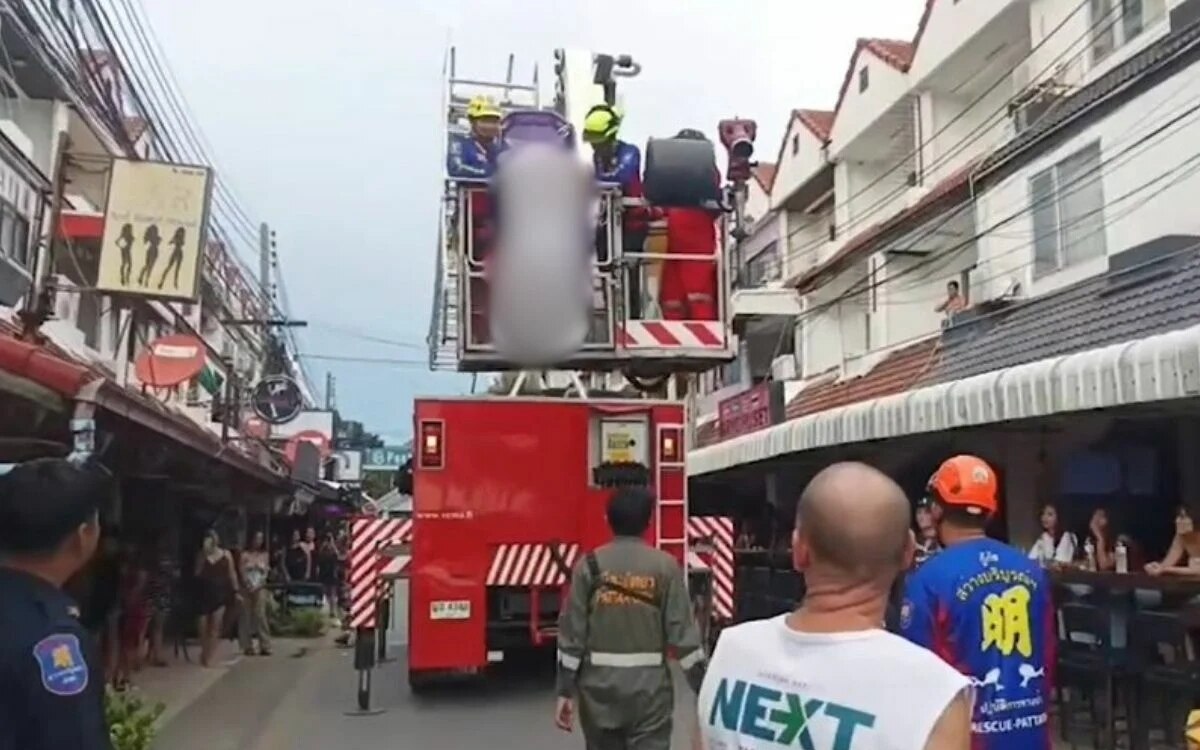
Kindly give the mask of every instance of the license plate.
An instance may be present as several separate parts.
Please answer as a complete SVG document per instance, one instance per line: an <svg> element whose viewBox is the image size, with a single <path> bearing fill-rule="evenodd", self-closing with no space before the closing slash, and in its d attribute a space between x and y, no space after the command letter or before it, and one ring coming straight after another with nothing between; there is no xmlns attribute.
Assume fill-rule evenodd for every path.
<svg viewBox="0 0 1200 750"><path fill-rule="evenodd" d="M430 608L430 617L434 620L459 620L470 619L471 613L471 603L467 600L444 600L431 602Z"/></svg>

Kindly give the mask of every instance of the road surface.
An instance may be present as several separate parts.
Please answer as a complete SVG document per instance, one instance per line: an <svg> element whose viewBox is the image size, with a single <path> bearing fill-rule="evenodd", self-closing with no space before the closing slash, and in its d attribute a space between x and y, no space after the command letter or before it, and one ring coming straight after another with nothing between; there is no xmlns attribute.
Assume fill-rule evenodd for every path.
<svg viewBox="0 0 1200 750"><path fill-rule="evenodd" d="M301 656L284 655L266 659L245 659L195 704L178 715L157 739L155 750L434 750L461 750L515 748L523 750L564 750L584 747L581 736L564 734L552 726L552 664L509 666L481 684L453 685L417 699L408 692L403 660L386 663L375 672L372 706L387 710L375 716L346 715L355 708L356 679L349 651L322 647ZM674 748L687 750L686 727L691 725L690 690L681 682L677 688L678 707Z"/></svg>

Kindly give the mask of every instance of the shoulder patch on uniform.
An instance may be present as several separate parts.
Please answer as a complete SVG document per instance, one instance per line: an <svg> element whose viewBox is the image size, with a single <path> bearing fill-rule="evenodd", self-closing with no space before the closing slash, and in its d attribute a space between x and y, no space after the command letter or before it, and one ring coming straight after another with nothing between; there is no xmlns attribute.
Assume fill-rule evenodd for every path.
<svg viewBox="0 0 1200 750"><path fill-rule="evenodd" d="M908 628L911 624L913 612L913 603L908 599L904 599L900 609L899 623L902 628Z"/></svg>
<svg viewBox="0 0 1200 750"><path fill-rule="evenodd" d="M87 688L89 681L89 670L83 655L79 638L73 633L58 633L45 637L33 647L33 654L39 666L42 683L47 692L57 696L68 697L78 695Z"/></svg>

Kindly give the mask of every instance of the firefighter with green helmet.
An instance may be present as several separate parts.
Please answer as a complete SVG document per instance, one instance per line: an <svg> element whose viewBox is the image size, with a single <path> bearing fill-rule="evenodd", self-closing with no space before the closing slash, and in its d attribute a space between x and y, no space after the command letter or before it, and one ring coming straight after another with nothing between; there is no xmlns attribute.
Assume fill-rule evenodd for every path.
<svg viewBox="0 0 1200 750"><path fill-rule="evenodd" d="M646 490L627 488L615 491L606 513L615 540L596 549L576 565L559 624L556 726L565 731L572 731L576 709L588 750L670 750L674 696L668 653L676 658L694 692L703 680L706 657L685 587L683 570L675 559L642 540L654 511L654 499Z"/></svg>

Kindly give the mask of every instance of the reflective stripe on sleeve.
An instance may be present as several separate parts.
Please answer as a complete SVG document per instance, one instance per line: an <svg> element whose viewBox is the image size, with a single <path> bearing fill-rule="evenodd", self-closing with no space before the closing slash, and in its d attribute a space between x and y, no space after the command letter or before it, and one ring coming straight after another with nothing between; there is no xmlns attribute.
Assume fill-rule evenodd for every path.
<svg viewBox="0 0 1200 750"><path fill-rule="evenodd" d="M565 668L572 671L577 671L581 665L581 658L568 654L561 650L558 650L558 662Z"/></svg>
<svg viewBox="0 0 1200 750"><path fill-rule="evenodd" d="M588 658L592 664L599 666L616 667L620 668L633 667L658 666L664 663L663 653L655 652L631 653L617 653L595 652L590 654Z"/></svg>
<svg viewBox="0 0 1200 750"><path fill-rule="evenodd" d="M687 670L703 662L705 658L705 654L703 648L698 648L678 660L681 668Z"/></svg>

